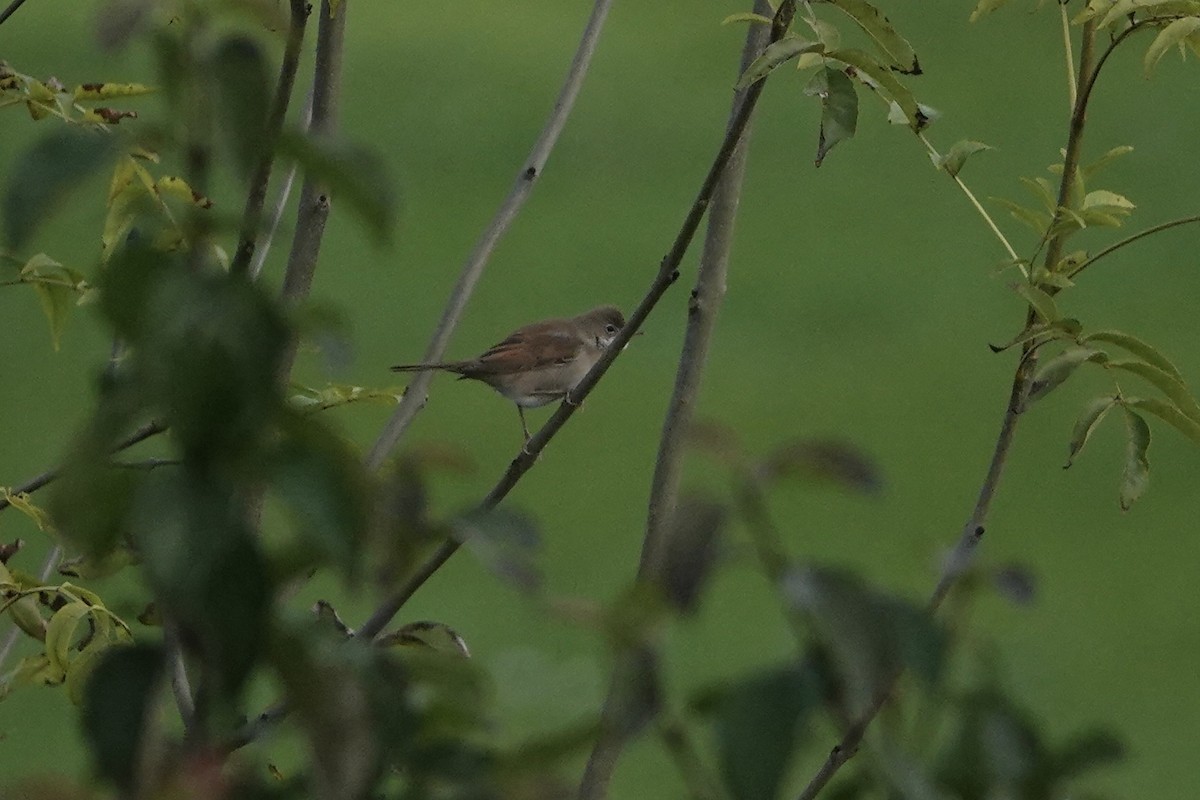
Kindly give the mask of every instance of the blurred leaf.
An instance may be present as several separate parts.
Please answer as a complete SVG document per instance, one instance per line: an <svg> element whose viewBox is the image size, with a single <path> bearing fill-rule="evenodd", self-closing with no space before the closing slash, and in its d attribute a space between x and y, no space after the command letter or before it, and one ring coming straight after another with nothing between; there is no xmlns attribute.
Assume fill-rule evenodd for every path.
<svg viewBox="0 0 1200 800"><path fill-rule="evenodd" d="M1086 444L1094 430L1118 400L1114 396L1102 396L1092 400L1085 406L1076 423L1069 444L1069 453L1064 469L1071 467L1074 460Z"/></svg>
<svg viewBox="0 0 1200 800"><path fill-rule="evenodd" d="M992 574L993 583L997 592L1002 596L1017 605L1024 606L1032 605L1036 597L1037 591L1037 584L1035 576L1029 568L1020 564L1009 564L994 570Z"/></svg>
<svg viewBox="0 0 1200 800"><path fill-rule="evenodd" d="M1096 331L1081 338L1081 343L1098 342L1112 343L1131 353L1140 359L1165 372L1180 383L1184 383L1183 377L1173 363L1152 346L1129 334L1114 330Z"/></svg>
<svg viewBox="0 0 1200 800"><path fill-rule="evenodd" d="M1056 777L1060 779L1070 779L1097 768L1122 761L1126 756L1126 748L1123 742L1111 732L1106 730L1094 730L1073 736L1068 742L1054 757Z"/></svg>
<svg viewBox="0 0 1200 800"><path fill-rule="evenodd" d="M979 0L978 4L970 16L970 21L975 22L981 17L994 11L1006 4L1010 0Z"/></svg>
<svg viewBox="0 0 1200 800"><path fill-rule="evenodd" d="M769 453L755 468L755 473L762 481L773 482L782 479L798 479L804 482L829 482L842 488L864 493L875 493L881 490L883 482L879 468L875 462L853 445L833 440L811 439L788 443Z"/></svg>
<svg viewBox="0 0 1200 800"><path fill-rule="evenodd" d="M908 41L898 33L892 24L875 6L863 0L826 0L853 19L870 38L876 47L890 62L889 67L900 73L909 74L921 74L921 69L916 55Z"/></svg>
<svg viewBox="0 0 1200 800"><path fill-rule="evenodd" d="M153 87L138 83L93 82L81 84L73 89L72 93L75 101L96 101L139 96L151 93L155 91Z"/></svg>
<svg viewBox="0 0 1200 800"><path fill-rule="evenodd" d="M1192 16L1174 20L1164 27L1158 34L1147 50L1144 59L1144 70L1146 77L1150 77L1155 67L1168 50L1180 44L1185 40L1200 32L1200 17Z"/></svg>
<svg viewBox="0 0 1200 800"><path fill-rule="evenodd" d="M931 156L936 166L944 170L953 177L958 175L968 158L976 153L993 149L991 146L980 142L968 140L960 140L952 145L947 153L939 157Z"/></svg>
<svg viewBox="0 0 1200 800"><path fill-rule="evenodd" d="M804 90L804 94L816 96L820 99L822 114L815 165L819 167L827 154L833 147L854 136L858 115L858 97L853 83L842 71L826 67L814 73Z"/></svg>
<svg viewBox="0 0 1200 800"><path fill-rule="evenodd" d="M1089 177L1095 174L1116 159L1133 151L1133 146L1123 145L1112 148L1096 160L1087 165L1082 168L1085 175Z"/></svg>
<svg viewBox="0 0 1200 800"><path fill-rule="evenodd" d="M721 25L726 25L737 22L744 22L767 25L771 25L774 21L769 17L753 13L736 13L728 16L722 20Z"/></svg>
<svg viewBox="0 0 1200 800"><path fill-rule="evenodd" d="M685 441L688 446L706 453L728 467L739 467L744 459L744 454L736 432L730 427L716 420L710 419L692 420L685 434Z"/></svg>
<svg viewBox="0 0 1200 800"><path fill-rule="evenodd" d="M27 635L39 641L44 641L47 634L47 624L42 616L37 603L34 597L29 596L13 601L4 593L0 593L0 607L6 607L9 616L17 627ZM19 585L17 577L13 575L5 564L0 563L0 585L8 584L14 587Z"/></svg>
<svg viewBox="0 0 1200 800"><path fill-rule="evenodd" d="M535 561L541 543L536 524L526 515L504 509L472 510L453 521L454 537L465 544L477 558L497 576L525 591L535 591L541 587L541 575Z"/></svg>
<svg viewBox="0 0 1200 800"><path fill-rule="evenodd" d="M12 249L19 250L24 247L38 225L54 213L70 192L82 185L95 172L104 168L116 154L115 137L63 127L58 128L36 140L32 145L13 159L0 208L6 238Z"/></svg>
<svg viewBox="0 0 1200 800"><path fill-rule="evenodd" d="M124 521L132 500L133 490L143 475L137 471L113 467L108 462L108 440L90 431L77 441L50 493L49 510L61 534L88 559L97 560L105 558L116 546L125 532Z"/></svg>
<svg viewBox="0 0 1200 800"><path fill-rule="evenodd" d="M144 729L149 718L147 711L154 699L163 665L163 655L157 647L143 644L133 646L109 648L95 668L85 686L82 718L85 738L91 751L95 769L101 776L115 784L124 794L133 795L142 755Z"/></svg>
<svg viewBox="0 0 1200 800"><path fill-rule="evenodd" d="M903 751L887 738L882 738L871 747L882 772L891 789L888 794L889 800L948 800L948 796L941 790L919 761Z"/></svg>
<svg viewBox="0 0 1200 800"><path fill-rule="evenodd" d="M611 717L605 721L624 737L633 737L655 718L661 709L663 700L663 691L658 657L651 645L641 644L618 654L614 672L610 711Z"/></svg>
<svg viewBox="0 0 1200 800"><path fill-rule="evenodd" d="M963 800L985 800L996 797L1054 797L1038 780L1044 777L1049 756L1036 728L1022 711L993 688L973 692L960 700L956 728L946 740L945 748L937 760L939 782Z"/></svg>
<svg viewBox="0 0 1200 800"><path fill-rule="evenodd" d="M385 647L396 646L415 646L426 647L441 653L469 658L471 653L464 639L453 629L443 623L430 621L420 621L407 624L395 631L379 636L375 641L377 646Z"/></svg>
<svg viewBox="0 0 1200 800"><path fill-rule="evenodd" d="M1002 206L1008 210L1013 217L1027 224L1036 233L1040 235L1045 233L1051 222L1051 218L1048 214L1031 209L1004 198L992 196L988 199Z"/></svg>
<svg viewBox="0 0 1200 800"><path fill-rule="evenodd" d="M739 90L744 89L763 79L772 71L781 65L803 53L823 51L824 45L804 39L793 33L789 33L781 39L767 46L763 51L749 66L741 76L734 88Z"/></svg>
<svg viewBox="0 0 1200 800"><path fill-rule="evenodd" d="M151 10L155 5L155 0L106 0L100 4L95 17L96 27L96 38L102 50L111 51L121 49L128 43L129 39L140 31Z"/></svg>
<svg viewBox="0 0 1200 800"><path fill-rule="evenodd" d="M1055 323L1061 316L1053 299L1047 292L1023 282L1019 282L1012 285L1013 290L1020 294L1034 310L1042 321L1046 323Z"/></svg>
<svg viewBox="0 0 1200 800"><path fill-rule="evenodd" d="M334 435L314 422L291 424L272 455L269 480L271 489L286 506L306 551L304 561L311 566L331 564L343 572L353 582L359 564L367 529L367 477L354 453Z"/></svg>
<svg viewBox="0 0 1200 800"><path fill-rule="evenodd" d="M681 614L695 613L701 595L709 579L718 555L721 533L726 521L727 511L722 505L706 497L693 494L685 494L679 501L669 520L663 543L663 550L657 576L666 598Z"/></svg>
<svg viewBox="0 0 1200 800"><path fill-rule="evenodd" d="M267 61L257 41L244 35L230 35L222 38L216 45L210 57L209 69L216 92L220 123L218 127L243 176L248 176L262 156L262 150L266 143L266 119L272 96L269 82Z"/></svg>
<svg viewBox="0 0 1200 800"><path fill-rule="evenodd" d="M717 742L718 760L722 776L735 800L757 800L777 797L784 776L799 747L807 716L821 703L820 682L812 672L794 663L769 669L719 687L713 710L713 724Z"/></svg>
<svg viewBox="0 0 1200 800"><path fill-rule="evenodd" d="M76 304L76 294L72 288L61 284L37 281L30 284L37 295L49 325L53 349L57 352L60 348L61 336L65 326L67 316Z"/></svg>
<svg viewBox="0 0 1200 800"><path fill-rule="evenodd" d="M1103 351L1082 347L1071 347L1043 363L1034 374L1030 382L1028 401L1032 402L1040 399L1067 380L1079 366L1087 362L1106 363L1109 357Z"/></svg>
<svg viewBox="0 0 1200 800"><path fill-rule="evenodd" d="M33 521L39 530L43 532L53 532L53 526L50 518L46 511L33 503L30 495L26 492L13 492L6 487L0 487L0 495L7 503Z"/></svg>
<svg viewBox="0 0 1200 800"><path fill-rule="evenodd" d="M783 579L781 587L790 608L803 614L823 648L832 656L837 674L846 685L851 714L856 715L870 706L903 669L910 669L927 685L935 684L941 671L947 637L926 611L906 601L874 591L851 573L812 567L792 569Z"/></svg>
<svg viewBox="0 0 1200 800"><path fill-rule="evenodd" d="M1124 408L1128 434L1126 457L1120 492L1120 503L1122 510L1128 510L1141 496L1149 484L1149 463L1147 457L1147 452L1151 439L1151 435L1149 427L1143 418L1128 408Z"/></svg>
<svg viewBox="0 0 1200 800"><path fill-rule="evenodd" d="M1117 360L1104 362L1105 368L1129 372L1142 378L1159 390L1186 416L1196 422L1200 422L1200 406L1185 385L1170 374L1157 367L1142 361Z"/></svg>
<svg viewBox="0 0 1200 800"><path fill-rule="evenodd" d="M917 102L911 91L900 82L887 67L883 66L873 57L863 51L851 48L842 48L826 52L827 57L844 63L853 68L851 77L856 79L882 94L884 98L895 102L910 128L914 131L922 130L931 119Z"/></svg>
<svg viewBox="0 0 1200 800"><path fill-rule="evenodd" d="M50 619L46 630L46 652L51 665L65 673L70 661L69 651L74 639L78 624L91 613L88 605L82 602L76 601L68 603L56 611Z"/></svg>
<svg viewBox="0 0 1200 800"><path fill-rule="evenodd" d="M285 132L279 140L279 151L286 157L299 163L307 175L326 184L335 202L342 198L364 223L378 241L386 240L394 226L398 204L394 189L381 160L375 152L346 143L323 140Z"/></svg>
<svg viewBox="0 0 1200 800"><path fill-rule="evenodd" d="M71 661L66 670L65 686L70 702L80 707L85 701L88 682L105 654L113 647L131 643L132 637L122 631L113 636L94 635L91 639Z"/></svg>
<svg viewBox="0 0 1200 800"><path fill-rule="evenodd" d="M1174 427L1192 440L1195 444L1200 445L1200 424L1183 413L1171 403L1157 398L1150 398L1146 399L1123 397L1121 401L1122 405L1131 408L1152 413Z"/></svg>

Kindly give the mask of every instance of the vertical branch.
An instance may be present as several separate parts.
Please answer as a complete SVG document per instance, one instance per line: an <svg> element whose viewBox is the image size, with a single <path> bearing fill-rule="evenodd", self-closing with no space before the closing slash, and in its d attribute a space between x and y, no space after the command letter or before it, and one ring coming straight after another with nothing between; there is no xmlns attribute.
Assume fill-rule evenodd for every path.
<svg viewBox="0 0 1200 800"><path fill-rule="evenodd" d="M552 111L508 194L476 244L463 267L438 324L421 360L425 363L441 361L468 302L495 248L525 203L536 179L540 176L573 107L589 67L612 0L596 0ZM414 376L395 411L373 445L367 460L369 469L377 470L397 445L409 425L427 401L432 372L420 372Z"/></svg>
<svg viewBox="0 0 1200 800"><path fill-rule="evenodd" d="M330 209L329 189L323 182L311 176L306 176L300 195L296 226L281 289L281 298L286 305L294 305L308 296L317 264L321 244ZM330 11L330 0L322 0L318 28L314 75L310 134L317 137L327 136L335 132L340 98L344 31L348 2L338 2L336 15ZM292 339L280 364L280 378L283 382L290 373L296 355L297 343Z"/></svg>
<svg viewBox="0 0 1200 800"><path fill-rule="evenodd" d="M733 239L733 232L746 166L748 130L738 139L712 198L707 230L695 286L689 298L687 326L671 400L664 420L648 506L648 514L637 577L642 581L659 570L665 535L678 500L686 433L691 421L718 312L726 291L727 267ZM628 735L621 728L619 716L622 677L627 673L622 664L632 656L628 653L619 653L601 713L602 725L587 762L579 793L580 800L597 800L607 796L609 783ZM751 24L742 53L739 74L745 70L769 42L769 28ZM750 88L735 93L728 127L732 129L749 96ZM755 12L768 15L772 12L765 0L756 0Z"/></svg>
<svg viewBox="0 0 1200 800"><path fill-rule="evenodd" d="M275 147L284 123L293 88L310 7L307 0L291 0L290 25L275 94L265 125L259 161L251 178L242 219L239 242L230 269L233 274L246 274L253 256L262 219L265 200L275 156Z"/></svg>

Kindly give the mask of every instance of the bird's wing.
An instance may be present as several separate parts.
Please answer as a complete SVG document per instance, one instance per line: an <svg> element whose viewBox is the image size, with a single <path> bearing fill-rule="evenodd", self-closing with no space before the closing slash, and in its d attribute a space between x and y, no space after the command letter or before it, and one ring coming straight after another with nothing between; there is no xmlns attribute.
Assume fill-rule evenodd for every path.
<svg viewBox="0 0 1200 800"><path fill-rule="evenodd" d="M577 336L564 333L550 325L540 323L519 329L481 355L475 362L479 374L499 374L528 371L569 364L579 357L583 344Z"/></svg>

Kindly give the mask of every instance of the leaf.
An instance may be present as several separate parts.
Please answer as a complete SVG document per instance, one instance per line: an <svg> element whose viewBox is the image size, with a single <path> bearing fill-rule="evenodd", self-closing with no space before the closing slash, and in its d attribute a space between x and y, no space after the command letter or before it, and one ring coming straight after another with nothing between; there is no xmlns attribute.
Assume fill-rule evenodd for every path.
<svg viewBox="0 0 1200 800"><path fill-rule="evenodd" d="M826 56L846 64L854 69L851 77L859 80L897 104L910 128L915 132L924 128L930 119L926 112L920 107L912 93L894 76L892 72L864 51L851 48L826 51Z"/></svg>
<svg viewBox="0 0 1200 800"><path fill-rule="evenodd" d="M63 127L41 137L15 159L0 205L6 239L14 251L23 248L37 227L49 217L74 189L78 188L93 173L103 168L116 153L115 137Z"/></svg>
<svg viewBox="0 0 1200 800"><path fill-rule="evenodd" d="M49 532L53 530L53 526L49 514L43 509L32 502L31 497L27 492L13 492L5 487L0 487L0 495L7 503L32 520L39 530L43 532Z"/></svg>
<svg viewBox="0 0 1200 800"><path fill-rule="evenodd" d="M1115 330L1102 330L1083 336L1080 341L1084 344L1091 342L1101 342L1114 344L1131 353L1140 359L1165 372L1177 381L1183 385L1184 380L1182 375L1173 363L1155 348L1141 340L1129 334Z"/></svg>
<svg viewBox="0 0 1200 800"><path fill-rule="evenodd" d="M154 700L164 658L158 647L142 644L128 647L109 648L96 666L84 689L82 719L84 735L92 754L95 768L102 777L113 783L126 794L133 795L141 757L144 732L150 716L146 712Z"/></svg>
<svg viewBox="0 0 1200 800"><path fill-rule="evenodd" d="M979 18L996 10L1006 4L1010 0L980 0L969 18L970 22L976 22Z"/></svg>
<svg viewBox="0 0 1200 800"><path fill-rule="evenodd" d="M744 89L763 79L777 67L803 53L816 53L823 52L825 46L819 42L808 41L794 34L788 34L782 39L767 46L763 51L747 68L735 85L736 90Z"/></svg>
<svg viewBox="0 0 1200 800"><path fill-rule="evenodd" d="M1042 235L1051 223L1050 215L1027 208L1007 199L993 196L988 199L1002 206L1015 218L1027 224L1038 234Z"/></svg>
<svg viewBox="0 0 1200 800"><path fill-rule="evenodd" d="M1053 298L1046 292L1036 287L1023 282L1019 282L1012 285L1013 290L1023 297L1045 323L1053 323L1060 319L1061 315Z"/></svg>
<svg viewBox="0 0 1200 800"><path fill-rule="evenodd" d="M1032 402L1040 399L1067 380L1079 366L1087 362L1105 363L1109 357L1103 351L1081 347L1072 347L1048 360L1038 368L1030 382L1028 401Z"/></svg>
<svg viewBox="0 0 1200 800"><path fill-rule="evenodd" d="M382 162L375 152L349 143L319 139L294 133L285 133L279 138L278 148L280 153L301 165L307 175L326 184L334 202L343 198L379 242L387 239L394 225L398 204L396 194Z"/></svg>
<svg viewBox="0 0 1200 800"><path fill-rule="evenodd" d="M695 613L700 596L710 577L718 556L721 533L726 523L727 513L723 506L705 497L693 494L682 497L670 517L661 548L655 576L666 598L681 614Z"/></svg>
<svg viewBox="0 0 1200 800"><path fill-rule="evenodd" d="M504 509L471 511L461 516L452 523L455 538L462 542L497 576L526 591L535 591L541 587L541 575L534 559L540 546L540 537L532 520L526 515Z"/></svg>
<svg viewBox="0 0 1200 800"><path fill-rule="evenodd" d="M796 441L783 445L766 456L755 468L755 475L762 481L777 481L782 478L791 478L809 482L828 482L845 489L865 493L875 493L881 490L883 481L879 466L859 449L847 443L834 440L809 439Z"/></svg>
<svg viewBox="0 0 1200 800"><path fill-rule="evenodd" d="M1035 577L1028 567L1018 564L1010 564L993 570L992 581L997 592L1011 602L1021 606L1027 606L1033 604L1037 591L1037 583Z"/></svg>
<svg viewBox="0 0 1200 800"><path fill-rule="evenodd" d="M1059 780L1071 779L1096 768L1120 762L1126 757L1127 749L1122 740L1107 730L1093 730L1074 735L1059 751L1054 757L1055 766L1054 773Z"/></svg>
<svg viewBox="0 0 1200 800"><path fill-rule="evenodd" d="M1150 77L1155 67L1168 50L1200 31L1200 17L1191 16L1175 20L1161 30L1147 50L1144 59L1144 71L1146 78Z"/></svg>
<svg viewBox="0 0 1200 800"><path fill-rule="evenodd" d="M74 88L72 92L75 101L95 101L139 96L155 92L153 87L138 83L123 83L98 82L82 84Z"/></svg>
<svg viewBox="0 0 1200 800"><path fill-rule="evenodd" d="M1139 376L1157 388L1183 413L1196 422L1200 422L1200 406L1185 385L1166 372L1157 367L1142 361L1122 360L1107 362L1105 366L1111 369L1119 369Z"/></svg>
<svg viewBox="0 0 1200 800"><path fill-rule="evenodd" d="M1128 437L1126 455L1120 490L1120 507L1127 512L1142 495L1148 486L1149 478L1149 465L1147 454L1151 439L1151 433L1148 425L1142 417L1127 407L1124 409L1127 426Z"/></svg>
<svg viewBox="0 0 1200 800"><path fill-rule="evenodd" d="M1200 423L1188 417L1172 404L1166 401L1156 398L1122 398L1122 405L1153 414L1174 427L1190 439L1195 444L1200 445Z"/></svg>
<svg viewBox="0 0 1200 800"><path fill-rule="evenodd" d="M805 94L819 96L822 112L815 166L819 167L830 150L839 143L852 137L855 133L859 106L857 93L853 83L842 71L826 67L814 74L804 90Z"/></svg>
<svg viewBox="0 0 1200 800"><path fill-rule="evenodd" d="M379 636L375 641L376 645L381 647L400 646L413 646L426 647L441 653L469 658L470 652L465 640L455 631L444 623L429 621L419 621L405 625L396 631Z"/></svg>
<svg viewBox="0 0 1200 800"><path fill-rule="evenodd" d="M51 283L39 281L35 281L30 284L37 295L44 314L48 320L53 349L57 352L60 348L61 335L65 327L67 316L76 304L76 294L73 288L59 283Z"/></svg>
<svg viewBox="0 0 1200 800"><path fill-rule="evenodd" d="M740 800L754 798L775 798L791 761L795 757L808 716L819 707L821 702L820 681L812 669L793 664L786 664L765 670L720 688L712 710L718 762L722 776L733 797Z"/></svg>
<svg viewBox="0 0 1200 800"><path fill-rule="evenodd" d="M1124 196L1107 190L1096 190L1086 194L1082 203L1081 212L1103 213L1117 215L1128 215L1136 206Z"/></svg>
<svg viewBox="0 0 1200 800"><path fill-rule="evenodd" d="M90 608L86 603L75 601L67 604L55 612L48 623L46 635L46 652L52 666L64 672L68 669L70 659L69 652L79 622L90 613Z"/></svg>
<svg viewBox="0 0 1200 800"><path fill-rule="evenodd" d="M826 0L831 4L838 8L853 19L870 38L878 50L891 61L890 67L898 72L917 75L922 73L916 54L907 40L899 34L887 18L873 5L863 0Z"/></svg>
<svg viewBox="0 0 1200 800"><path fill-rule="evenodd" d="M737 22L746 22L756 24L761 24L769 26L773 24L772 18L759 14L743 12L732 14L722 20L721 25L726 25Z"/></svg>
<svg viewBox="0 0 1200 800"><path fill-rule="evenodd" d="M1117 397L1103 396L1094 399L1087 404L1076 422L1069 444L1069 453L1064 469L1071 467L1074 460L1086 444L1095 429L1111 409L1117 403Z"/></svg>
<svg viewBox="0 0 1200 800"><path fill-rule="evenodd" d="M1134 147L1127 145L1122 145L1111 149L1097 159L1082 168L1085 176L1090 177L1116 159L1133 151Z"/></svg>
<svg viewBox="0 0 1200 800"><path fill-rule="evenodd" d="M219 40L210 57L209 67L212 75L212 85L216 88L217 108L221 123L218 127L243 176L248 176L261 157L266 141L266 117L271 104L267 60L258 43L246 35L229 35Z"/></svg>
<svg viewBox="0 0 1200 800"><path fill-rule="evenodd" d="M978 141L966 140L960 140L951 146L948 152L939 158L932 157L936 167L944 170L953 177L958 175L965 163L968 157L976 153L993 149L991 146Z"/></svg>

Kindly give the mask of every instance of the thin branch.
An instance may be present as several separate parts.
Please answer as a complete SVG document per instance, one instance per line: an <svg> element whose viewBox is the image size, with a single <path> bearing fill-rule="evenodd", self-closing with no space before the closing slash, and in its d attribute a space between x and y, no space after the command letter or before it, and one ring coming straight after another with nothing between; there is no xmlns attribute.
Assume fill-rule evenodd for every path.
<svg viewBox="0 0 1200 800"><path fill-rule="evenodd" d="M329 188L312 176L306 176L300 195L296 226L281 289L281 298L286 305L293 305L303 300L309 294L330 209ZM317 38L310 131L314 137L326 137L335 131L341 90L341 77L344 33L348 2L344 0L337 5L337 14L330 14L330 0L322 0ZM294 338L281 362L280 377L284 383L295 359L297 344Z"/></svg>
<svg viewBox="0 0 1200 800"><path fill-rule="evenodd" d="M258 239L255 244L253 257L249 270L251 281L256 281L260 276L273 241L280 224L290 196L298 169L298 163L293 161L289 166L272 208L270 219L264 229L260 231ZM301 128L307 134L311 120L312 106L312 94L311 89L306 98L304 109L301 116Z"/></svg>
<svg viewBox="0 0 1200 800"><path fill-rule="evenodd" d="M38 584L45 584L54 566L60 559L63 553L63 546L55 544L47 555L39 572ZM3 645L0 645L0 674L3 674L5 663L19 637L21 631L18 626L14 623L5 637Z"/></svg>
<svg viewBox="0 0 1200 800"><path fill-rule="evenodd" d="M170 677L170 685L173 697L187 736L194 736L195 722L195 701L187 671L177 626L171 620L167 620L163 627L165 656Z"/></svg>
<svg viewBox="0 0 1200 800"><path fill-rule="evenodd" d="M657 573L661 566L665 535L677 506L687 431L691 424L718 312L725 296L729 256L732 248L734 226L746 169L748 133L740 138L713 196L704 245L695 285L688 304L688 319L672 396L664 419L648 504L647 519L638 569L639 580ZM587 763L579 791L579 798L605 798L619 756L628 738L616 718L621 692L620 678L628 672L618 663L614 668L601 713L602 724ZM767 45L770 31L761 25L750 25L742 52L739 73L744 72ZM730 113L731 128L748 96L749 88L735 93ZM764 15L772 12L764 0L756 0L754 11ZM617 653L618 662L632 657L627 653Z"/></svg>
<svg viewBox="0 0 1200 800"><path fill-rule="evenodd" d="M674 762L681 777L688 788L689 794L696 800L729 800L719 777L712 773L698 749L687 728L681 720L673 716L659 718L657 732L664 747Z"/></svg>
<svg viewBox="0 0 1200 800"><path fill-rule="evenodd" d="M1182 225L1200 222L1200 214L1168 221L1151 227L1116 242L1103 249L1092 256L1084 260L1068 273L1068 277L1073 279L1085 269L1097 261L1114 252L1145 237Z"/></svg>
<svg viewBox="0 0 1200 800"><path fill-rule="evenodd" d="M728 129L722 144L670 250L661 262L659 270L647 292L611 345L545 424L526 444L510 464L509 468L479 505L483 510L497 506L533 465L541 451L570 418L617 358L665 293L679 277L678 268L712 199L718 182L748 123L765 83L764 78L751 87ZM381 631L404 604L461 546L458 540L447 540L410 578L379 606L355 636L373 638ZM772 42L781 37L788 27L795 9L795 0L783 0L772 27Z"/></svg>
<svg viewBox="0 0 1200 800"><path fill-rule="evenodd" d="M23 5L26 0L13 0L0 14L0 24L2 24Z"/></svg>
<svg viewBox="0 0 1200 800"><path fill-rule="evenodd" d="M290 24L275 94L263 131L259 161L251 178L243 215L239 243L230 267L231 273L242 274L248 271L259 234L265 200L275 155L275 147L284 123L294 84L310 8L307 0L291 0Z"/></svg>
<svg viewBox="0 0 1200 800"><path fill-rule="evenodd" d="M164 423L153 421L143 425L137 429L113 448L113 453L121 452L143 441L166 431L167 427ZM10 489L12 494L31 493L38 490L58 478L61 472L61 468L52 468ZM12 505L7 498L0 496L0 512Z"/></svg>
<svg viewBox="0 0 1200 800"><path fill-rule="evenodd" d="M580 91L613 0L596 0L576 51L551 113L520 170L511 189L478 241L463 267L438 324L421 360L425 363L441 361L468 302L495 248L522 208L558 140ZM415 417L427 401L432 372L422 372L415 375L397 408L375 441L367 459L368 469L378 470L396 446Z"/></svg>
<svg viewBox="0 0 1200 800"><path fill-rule="evenodd" d="M1064 54L1067 76L1069 110L1074 110L1077 100L1078 82L1075 72L1073 51L1071 38L1070 21L1065 2L1059 2L1062 34L1063 38Z"/></svg>

